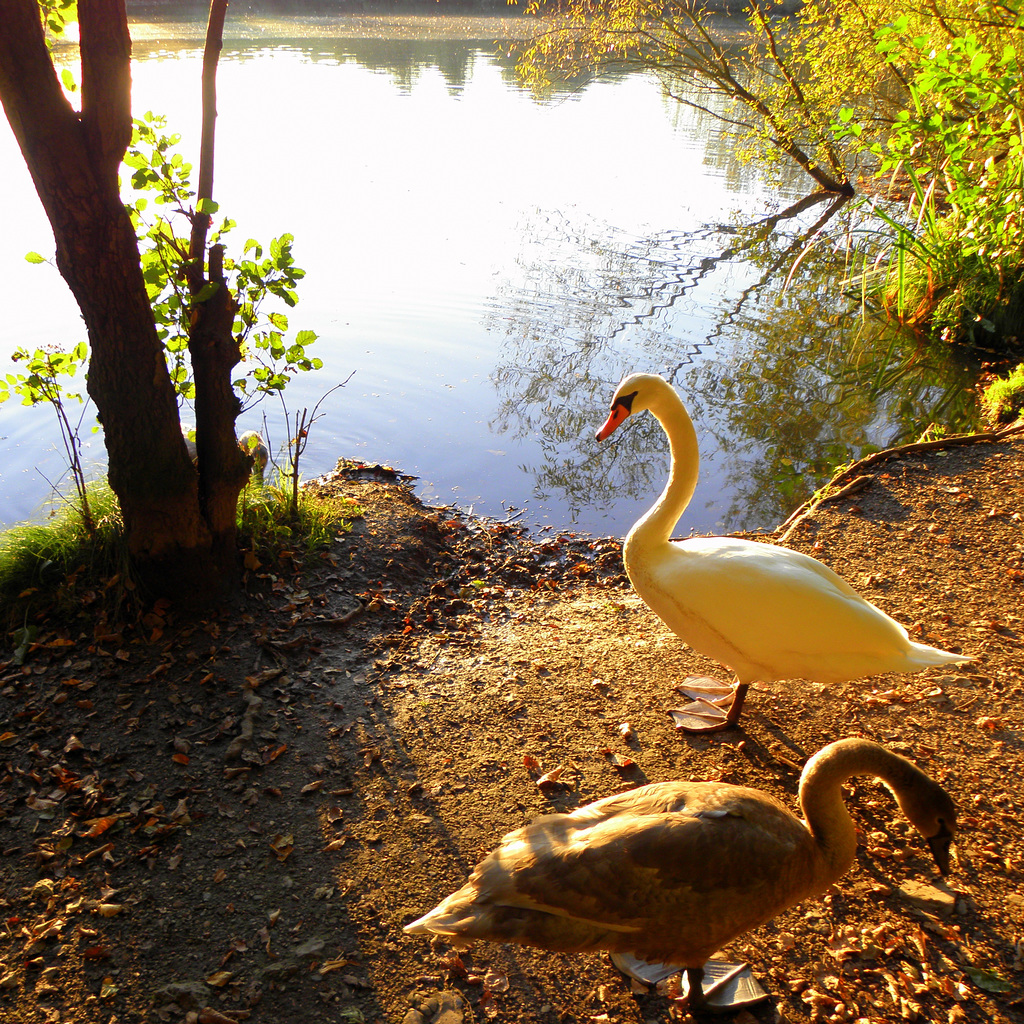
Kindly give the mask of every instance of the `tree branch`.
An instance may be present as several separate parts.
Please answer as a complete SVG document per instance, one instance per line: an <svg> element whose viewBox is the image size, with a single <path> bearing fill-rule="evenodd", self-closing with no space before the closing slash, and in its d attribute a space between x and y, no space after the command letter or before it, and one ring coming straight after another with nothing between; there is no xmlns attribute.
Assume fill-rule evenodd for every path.
<svg viewBox="0 0 1024 1024"><path fill-rule="evenodd" d="M78 115L65 96L53 67L46 44L39 6L36 0L0 0L0 99L40 195L48 210L45 181L55 178L55 165L69 146L81 146Z"/></svg>
<svg viewBox="0 0 1024 1024"><path fill-rule="evenodd" d="M223 30L228 0L211 0L203 62L202 81L202 130L197 197L197 202L212 198L214 169L215 135L217 111L216 106L216 73L222 45ZM190 256L192 260L192 274L198 278L198 283L192 286L194 293L201 289L206 241L210 220L209 215L197 212L193 217L190 244Z"/></svg>
<svg viewBox="0 0 1024 1024"><path fill-rule="evenodd" d="M96 167L101 173L116 176L132 134L131 95L131 45L125 0L79 0L78 8L80 31L82 71L82 123Z"/></svg>

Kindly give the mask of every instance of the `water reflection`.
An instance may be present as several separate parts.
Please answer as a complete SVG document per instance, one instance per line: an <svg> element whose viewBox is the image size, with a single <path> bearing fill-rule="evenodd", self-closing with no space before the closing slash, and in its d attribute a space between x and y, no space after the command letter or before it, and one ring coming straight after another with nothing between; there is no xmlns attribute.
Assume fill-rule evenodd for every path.
<svg viewBox="0 0 1024 1024"><path fill-rule="evenodd" d="M501 401L491 428L514 437L540 436L544 459L522 468L535 478L538 499L558 495L576 514L630 503L636 515L662 486L668 466L667 445L653 417L640 417L611 444L597 445L587 432L621 376L635 369L660 371L679 389L698 427L702 451L702 481L682 528L757 529L771 527L831 476L834 467L879 447L911 439L930 421L965 430L973 427L977 409L966 389L970 371L911 335L872 321L864 322L840 291L846 272L844 239L853 209L816 195L760 221L607 244L608 230L595 231L586 244L566 230L566 245L589 253L590 264L571 269L547 257L555 248L546 237L529 272L536 292L502 307L514 309L493 379ZM784 289L785 274L812 240L816 243ZM548 313L557 307L563 316L555 325Z"/></svg>
<svg viewBox="0 0 1024 1024"><path fill-rule="evenodd" d="M340 14L335 5L263 3L232 5L225 27L221 61L246 62L260 59L268 54L286 52L311 63L356 64L375 73L386 74L402 92L410 93L426 69L437 69L453 96L463 90L470 79L477 56L485 53L501 71L502 78L510 87L518 87L514 59L509 52L509 42L532 30L532 23L526 17L474 15L460 17L421 15ZM130 4L134 59L149 60L190 53L202 46L208 8L188 3L148 4ZM556 92L570 92L590 81L585 79L558 84Z"/></svg>
<svg viewBox="0 0 1024 1024"><path fill-rule="evenodd" d="M913 417L927 418L958 379L904 341L855 330L855 319L834 313L844 222L823 225L821 206L791 210L800 179L772 183L738 159L714 117L662 98L655 82L634 76L613 83L567 84L540 103L519 88L495 18L345 17L304 7L302 17L241 11L233 4L219 80L217 197L244 239L294 232L298 259L308 272L292 324L317 330L325 372L289 390L291 407L314 406L321 393L355 369L357 375L312 436L305 468L320 473L345 454L390 462L420 476L423 495L500 515L503 502L530 502L533 519L621 534L649 502L668 470L663 437L651 418L641 418L601 447L592 441L616 382L632 368L666 371L686 396L702 438L702 479L685 524L703 530L771 525L785 516L829 459L908 431ZM81 321L51 268L28 268L20 257L28 250L46 251L47 227L11 139L0 131L0 171L10 196L0 270L12 300L5 312L10 335L32 345L79 338ZM199 64L206 9L161 5L133 28L135 109L162 111L193 149L198 135ZM46 491L36 472L45 416L4 406L3 520L27 516ZM822 236L785 294L779 296L786 269L810 236ZM240 429L262 428L258 414Z"/></svg>

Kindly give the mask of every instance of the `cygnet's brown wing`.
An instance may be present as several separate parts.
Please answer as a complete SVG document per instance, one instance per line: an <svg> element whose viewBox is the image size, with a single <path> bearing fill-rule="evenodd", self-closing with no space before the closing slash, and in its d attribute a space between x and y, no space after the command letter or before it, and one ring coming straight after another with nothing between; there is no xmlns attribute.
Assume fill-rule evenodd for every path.
<svg viewBox="0 0 1024 1024"><path fill-rule="evenodd" d="M814 891L817 876L814 845L805 827L774 799L757 791L711 783L668 783L649 786L597 802L571 814L545 816L511 834L476 869L468 885L476 890L475 903L534 911L587 923L608 935L592 948L628 950L638 954L700 962L727 941Z"/></svg>

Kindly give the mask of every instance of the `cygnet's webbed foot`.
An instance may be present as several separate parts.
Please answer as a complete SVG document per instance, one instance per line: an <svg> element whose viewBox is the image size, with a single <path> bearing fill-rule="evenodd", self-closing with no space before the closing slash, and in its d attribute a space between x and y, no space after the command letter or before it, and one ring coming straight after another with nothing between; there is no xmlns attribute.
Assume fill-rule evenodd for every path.
<svg viewBox="0 0 1024 1024"><path fill-rule="evenodd" d="M693 733L717 732L734 726L739 719L749 684L728 685L710 677L687 677L677 690L691 699L691 703L668 712L678 730Z"/></svg>
<svg viewBox="0 0 1024 1024"><path fill-rule="evenodd" d="M768 994L754 978L747 965L711 960L702 967L682 970L682 989L691 1013L732 1013L756 1004L768 998ZM611 958L616 967L626 975L647 984L655 984L681 971L679 967L643 961L630 954L612 954Z"/></svg>

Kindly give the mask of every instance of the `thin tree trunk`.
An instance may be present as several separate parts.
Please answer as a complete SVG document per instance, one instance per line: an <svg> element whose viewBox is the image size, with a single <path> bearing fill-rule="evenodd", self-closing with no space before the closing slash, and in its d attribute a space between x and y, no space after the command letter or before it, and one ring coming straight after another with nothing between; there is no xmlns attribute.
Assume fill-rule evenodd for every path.
<svg viewBox="0 0 1024 1024"><path fill-rule="evenodd" d="M239 493L249 478L253 458L238 447L234 425L241 406L232 386L232 370L242 357L232 331L236 307L223 272L223 248L217 245L210 249L208 271L204 267L209 216L198 212L194 215L190 243L189 289L195 303L193 323L189 335L189 347L196 390L196 441L201 507L212 534L214 559L232 576L237 572L236 541L236 510ZM213 197L216 108L216 76L228 0L211 0L203 62L202 91L203 112L197 205ZM202 302L195 301L209 282L218 286L212 295Z"/></svg>

